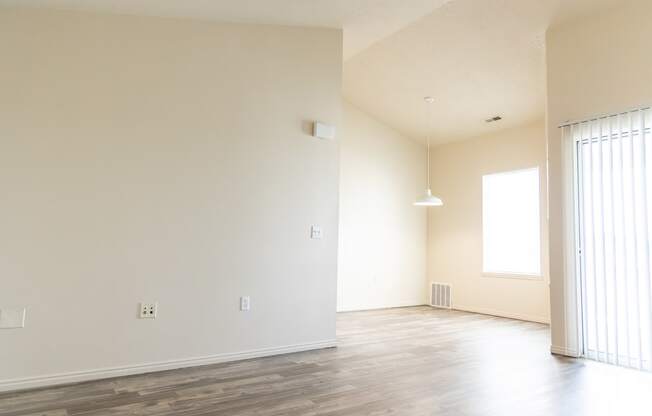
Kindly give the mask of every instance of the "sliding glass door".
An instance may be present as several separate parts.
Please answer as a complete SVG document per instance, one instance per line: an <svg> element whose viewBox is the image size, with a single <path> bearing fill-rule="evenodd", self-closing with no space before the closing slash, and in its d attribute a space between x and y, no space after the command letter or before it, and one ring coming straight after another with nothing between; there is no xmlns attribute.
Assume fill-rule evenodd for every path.
<svg viewBox="0 0 652 416"><path fill-rule="evenodd" d="M648 108L600 118L563 127L565 137L572 137L576 145L576 231L578 252L576 259L582 320L583 355L588 358L619 365L652 371L652 281L651 277L652 195L652 111Z"/></svg>

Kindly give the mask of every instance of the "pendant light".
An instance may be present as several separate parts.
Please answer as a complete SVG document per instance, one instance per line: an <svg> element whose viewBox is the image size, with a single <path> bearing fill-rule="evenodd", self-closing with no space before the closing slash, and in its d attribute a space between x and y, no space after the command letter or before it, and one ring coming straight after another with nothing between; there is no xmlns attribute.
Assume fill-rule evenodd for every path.
<svg viewBox="0 0 652 416"><path fill-rule="evenodd" d="M432 195L430 183L430 143L429 130L426 135L427 141L427 188L424 195L418 199L414 204L416 206L443 206L443 201L439 198ZM434 101L434 97L425 97L424 100L429 107ZM429 112L428 110L427 120L429 122L430 121Z"/></svg>

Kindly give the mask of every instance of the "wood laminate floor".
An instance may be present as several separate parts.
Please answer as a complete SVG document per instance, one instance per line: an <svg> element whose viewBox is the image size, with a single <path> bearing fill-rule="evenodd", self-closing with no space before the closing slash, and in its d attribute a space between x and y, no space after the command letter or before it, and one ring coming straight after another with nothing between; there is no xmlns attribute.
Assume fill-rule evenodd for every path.
<svg viewBox="0 0 652 416"><path fill-rule="evenodd" d="M652 374L550 355L548 326L468 313L414 307L376 311L338 314L338 348L133 376L30 391L0 394L0 415L92 416L101 415L169 415L190 416L213 415L246 416L351 415L484 415L588 415L652 415Z"/></svg>

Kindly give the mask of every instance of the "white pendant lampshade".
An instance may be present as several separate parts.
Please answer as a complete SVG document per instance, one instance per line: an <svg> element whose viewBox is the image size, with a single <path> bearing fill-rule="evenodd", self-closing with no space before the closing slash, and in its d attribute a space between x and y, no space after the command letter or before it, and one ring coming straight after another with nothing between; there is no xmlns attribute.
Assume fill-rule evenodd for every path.
<svg viewBox="0 0 652 416"><path fill-rule="evenodd" d="M439 198L435 196L433 196L430 189L427 189L425 193L422 197L418 198L414 204L416 206L443 206L443 201Z"/></svg>
<svg viewBox="0 0 652 416"><path fill-rule="evenodd" d="M432 195L430 184L430 143L429 136L427 136L427 188L424 195L417 199L414 204L416 206L443 206L443 201L439 198ZM431 104L434 102L434 98L430 97L425 97L424 100L427 104ZM427 117L428 121L430 117Z"/></svg>

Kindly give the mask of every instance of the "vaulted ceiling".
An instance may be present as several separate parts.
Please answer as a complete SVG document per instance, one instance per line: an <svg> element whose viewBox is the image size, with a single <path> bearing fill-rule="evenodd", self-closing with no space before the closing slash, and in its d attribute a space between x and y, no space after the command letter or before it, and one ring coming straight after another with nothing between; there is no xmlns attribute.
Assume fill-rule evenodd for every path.
<svg viewBox="0 0 652 416"><path fill-rule="evenodd" d="M207 20L342 28L344 36L343 94L347 100L404 134L418 140L430 134L434 143L443 143L535 121L544 118L545 90L545 33L548 27L629 0L0 0L0 6L45 7L126 14L194 18ZM423 98L428 94L436 99L430 107L429 122ZM500 122L488 124L483 120L496 115L504 117Z"/></svg>
<svg viewBox="0 0 652 416"><path fill-rule="evenodd" d="M451 0L0 0L0 5L6 5L24 7L46 7L59 9L92 11L122 14L188 18L234 22L319 27L342 28L344 33L344 59L349 58L379 40L395 32Z"/></svg>
<svg viewBox="0 0 652 416"><path fill-rule="evenodd" d="M380 41L346 61L344 65L344 96L357 106L410 137L421 140L429 133L432 143L442 143L462 139L543 119L545 115L545 34L548 27L617 3L619 0L454 0ZM504 120L489 124L484 121L494 116L501 116ZM436 101L427 108L423 96L432 96Z"/></svg>

